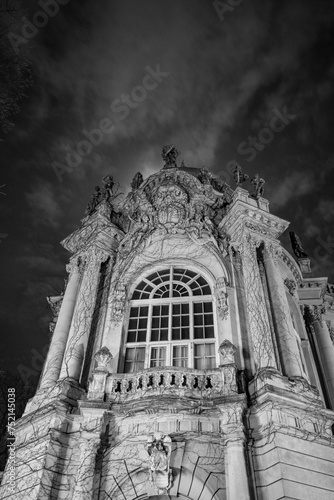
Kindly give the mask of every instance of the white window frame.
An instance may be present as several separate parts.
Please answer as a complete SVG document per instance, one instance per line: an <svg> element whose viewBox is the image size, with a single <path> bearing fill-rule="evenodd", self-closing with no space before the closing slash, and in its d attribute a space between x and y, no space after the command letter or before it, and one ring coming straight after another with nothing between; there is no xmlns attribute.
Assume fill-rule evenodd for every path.
<svg viewBox="0 0 334 500"><path fill-rule="evenodd" d="M194 344L213 343L215 346L215 363L217 368L219 365L218 342L217 317L215 304L212 294L204 295L193 295L190 287L185 283L172 278L173 268L188 270L179 264L175 266L167 266L160 270L170 269L170 280L163 282L170 284L169 298L152 298L157 289L163 284L159 285L152 290L149 298L131 300L129 306L129 313L133 307L148 307L148 316L147 325L146 342L127 342L129 318L126 327L124 349L123 355L124 363L123 369L125 369L125 354L127 348L136 347L145 347L145 358L144 369L150 368L151 362L151 351L152 347L166 347L166 366L172 367L173 357L173 345L188 345L188 366L184 368L194 368ZM213 328L214 337L194 339L194 308L193 306L195 302L200 303L208 302L212 304ZM172 340L172 305L184 303L189 304L189 339ZM152 313L154 305L165 305L169 304L168 340L158 341L150 341L151 336ZM177 297L172 296L173 291L172 282L183 285L188 291L189 295L185 296ZM190 283L195 280L200 276L205 279L211 290L211 286L205 276L200 272L189 269L191 271L196 273L196 276L190 280ZM138 282L138 286L143 280L150 284L152 283L143 276ZM154 274L153 270L150 274Z"/></svg>

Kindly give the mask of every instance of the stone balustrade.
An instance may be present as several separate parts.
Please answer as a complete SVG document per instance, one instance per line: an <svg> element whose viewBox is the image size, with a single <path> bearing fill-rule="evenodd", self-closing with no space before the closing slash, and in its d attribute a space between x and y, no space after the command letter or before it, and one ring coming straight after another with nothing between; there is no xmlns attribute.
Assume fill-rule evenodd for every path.
<svg viewBox="0 0 334 500"><path fill-rule="evenodd" d="M123 401L129 399L134 399L152 395L170 395L194 397L201 398L205 397L210 398L238 393L236 377L236 368L235 364L231 364L222 366L216 369L206 370L202 370L174 367L162 367L145 369L139 372L126 374L122 373L108 375L106 383L106 401Z"/></svg>

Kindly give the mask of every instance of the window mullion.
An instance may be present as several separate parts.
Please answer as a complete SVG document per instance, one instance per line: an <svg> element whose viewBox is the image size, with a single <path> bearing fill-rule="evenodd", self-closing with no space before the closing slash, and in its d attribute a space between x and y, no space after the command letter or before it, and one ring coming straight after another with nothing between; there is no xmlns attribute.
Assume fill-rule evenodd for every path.
<svg viewBox="0 0 334 500"><path fill-rule="evenodd" d="M190 300L189 308L189 312L190 318L189 317L190 332L189 353L188 355L189 357L188 365L190 369L194 367L194 349L193 345L194 333L193 309L193 300Z"/></svg>
<svg viewBox="0 0 334 500"><path fill-rule="evenodd" d="M149 303L148 322L147 326L146 345L145 367L147 369L150 365L150 343L151 333L152 313L153 307L152 303Z"/></svg>

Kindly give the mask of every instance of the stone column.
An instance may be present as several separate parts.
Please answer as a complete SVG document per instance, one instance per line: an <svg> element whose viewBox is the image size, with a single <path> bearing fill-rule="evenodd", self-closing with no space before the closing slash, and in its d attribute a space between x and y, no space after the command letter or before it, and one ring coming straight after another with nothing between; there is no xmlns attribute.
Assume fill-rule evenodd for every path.
<svg viewBox="0 0 334 500"><path fill-rule="evenodd" d="M79 464L77 472L77 480L72 500L91 500L93 495L93 486L96 457L96 453L100 444L100 437L95 433L91 433L85 432L79 443L80 455Z"/></svg>
<svg viewBox="0 0 334 500"><path fill-rule="evenodd" d="M55 385L59 377L61 367L63 360L66 344L68 337L74 309L76 302L80 280L81 268L81 261L73 261L66 267L70 274L68 282L63 299L57 322L49 349L41 379L40 389L47 387L51 387Z"/></svg>
<svg viewBox="0 0 334 500"><path fill-rule="evenodd" d="M257 259L256 249L257 243L248 235L239 247L242 261L242 266L245 290L245 296L250 335L256 371L269 367L277 369L274 347L271 336L270 325L260 275Z"/></svg>
<svg viewBox="0 0 334 500"><path fill-rule="evenodd" d="M309 324L311 324L314 330L315 336L315 340L317 344L320 362L327 388L327 394L331 404L332 409L334 409L334 348L328 327L323 317L324 307L320 306L306 306L306 318Z"/></svg>
<svg viewBox="0 0 334 500"><path fill-rule="evenodd" d="M250 496L246 461L244 436L234 435L228 436L226 444L226 458L225 462L227 467L226 482L227 496L227 500L250 500Z"/></svg>
<svg viewBox="0 0 334 500"><path fill-rule="evenodd" d="M88 252L85 257L85 266L77 301L76 308L74 313L63 362L60 377L69 377L79 381L84 357L87 350L87 344L95 306L100 274L100 264L108 258L108 254L100 249L93 247Z"/></svg>
<svg viewBox="0 0 334 500"><path fill-rule="evenodd" d="M279 250L278 246L265 243L265 247L263 255L268 284L269 294L271 302L275 331L277 338L278 349L280 356L280 361L283 368L283 374L289 377L305 377L302 363L300 351L293 326L291 317L290 308L286 296L285 287L278 265L277 257Z"/></svg>

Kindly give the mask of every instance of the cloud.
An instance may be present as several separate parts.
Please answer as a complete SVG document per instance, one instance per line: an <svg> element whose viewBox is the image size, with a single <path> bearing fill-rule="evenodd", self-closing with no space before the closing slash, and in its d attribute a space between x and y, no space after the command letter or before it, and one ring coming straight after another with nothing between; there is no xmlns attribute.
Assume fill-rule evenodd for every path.
<svg viewBox="0 0 334 500"><path fill-rule="evenodd" d="M285 177L282 182L275 186L275 188L272 192L270 198L270 203L271 207L276 209L283 207L288 204L291 200L307 194L311 192L315 188L314 181L314 177L312 172L303 172L297 171Z"/></svg>
<svg viewBox="0 0 334 500"><path fill-rule="evenodd" d="M32 217L32 223L37 226L41 225L49 227L58 228L62 217L64 215L60 200L56 198L56 193L51 183L47 182L40 183L25 195L28 206L30 208Z"/></svg>

